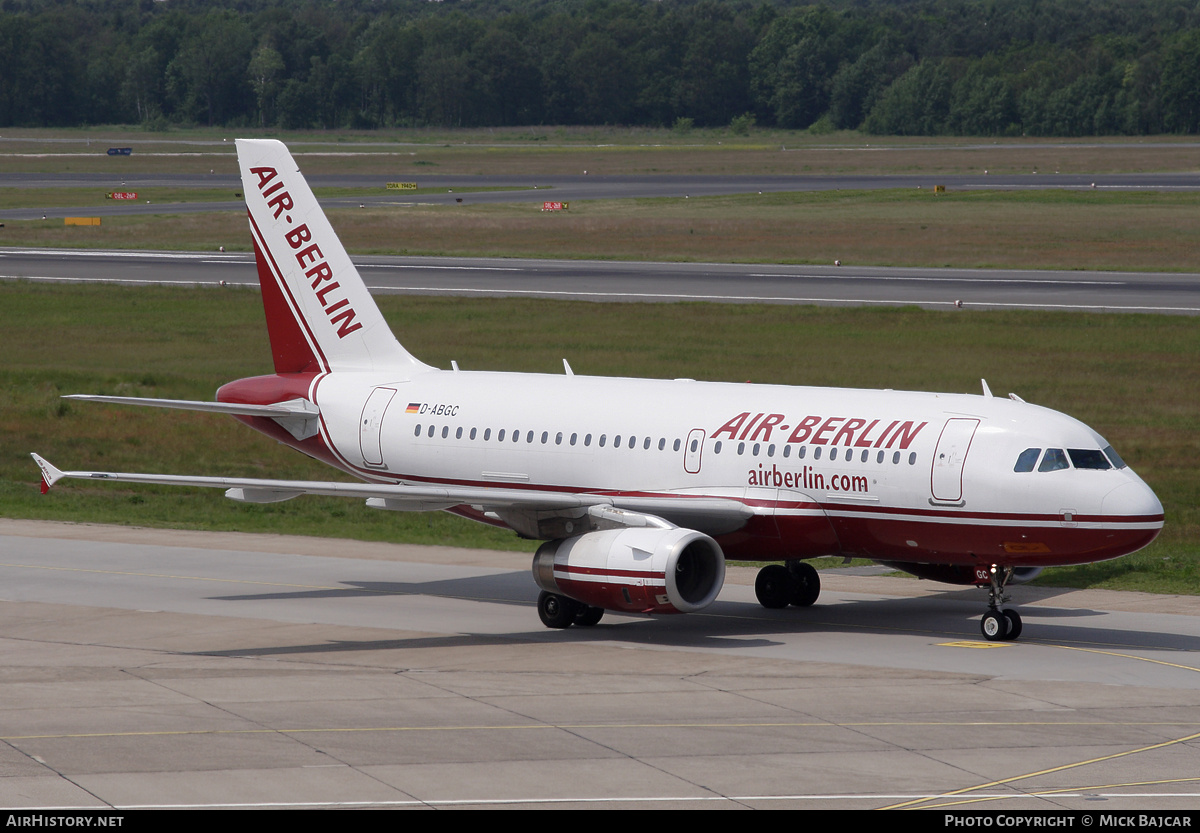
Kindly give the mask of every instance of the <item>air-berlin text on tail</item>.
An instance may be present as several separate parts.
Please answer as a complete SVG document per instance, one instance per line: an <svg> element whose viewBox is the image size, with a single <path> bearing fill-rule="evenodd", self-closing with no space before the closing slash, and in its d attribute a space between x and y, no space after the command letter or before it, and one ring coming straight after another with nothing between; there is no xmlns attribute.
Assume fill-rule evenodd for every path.
<svg viewBox="0 0 1200 833"><path fill-rule="evenodd" d="M779 436L775 442L810 443L817 445L843 445L861 448L891 448L898 443L900 449L907 449L927 423L910 420L848 417L808 415L793 425L785 424L786 415L744 412L730 419L711 435L715 439L724 434L731 440L741 440L770 442L776 429L782 434L792 429L785 441Z"/></svg>
<svg viewBox="0 0 1200 833"><path fill-rule="evenodd" d="M317 243L312 242L312 233L307 224L292 225L292 215L283 213L294 208L294 201L275 169L270 167L254 167L249 170L258 177L258 189L267 202L267 207L273 210L273 216L277 221L282 213L289 228L284 234L287 243L294 252L299 267L311 281L311 287L332 326L336 326L338 338L342 338L362 327L361 322L356 321L356 313L343 292L338 292L341 288Z"/></svg>

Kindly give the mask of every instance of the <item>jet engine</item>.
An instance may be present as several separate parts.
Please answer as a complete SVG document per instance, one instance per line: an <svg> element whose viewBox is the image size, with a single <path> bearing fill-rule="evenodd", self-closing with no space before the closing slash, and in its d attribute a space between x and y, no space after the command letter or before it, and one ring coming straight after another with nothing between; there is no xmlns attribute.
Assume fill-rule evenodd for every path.
<svg viewBox="0 0 1200 833"><path fill-rule="evenodd" d="M985 586L989 584L988 568L984 567L975 567L963 565L885 562L881 563L888 567L914 575L920 578L951 584ZM1008 584L1022 584L1034 580L1042 571L1042 567L1016 567Z"/></svg>
<svg viewBox="0 0 1200 833"><path fill-rule="evenodd" d="M646 613L688 613L702 609L714 601L723 584L725 573L724 555L718 544L710 537L694 530L674 528L629 528L593 532L574 537L546 542L535 553L532 566L535 583L548 593L565 596L590 606L610 610Z"/></svg>

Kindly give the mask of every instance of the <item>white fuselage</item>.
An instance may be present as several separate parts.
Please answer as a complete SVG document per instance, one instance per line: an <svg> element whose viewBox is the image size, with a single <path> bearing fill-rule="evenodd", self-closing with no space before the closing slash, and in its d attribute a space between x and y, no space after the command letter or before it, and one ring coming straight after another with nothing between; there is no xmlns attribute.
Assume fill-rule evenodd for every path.
<svg viewBox="0 0 1200 833"><path fill-rule="evenodd" d="M511 373L432 371L396 381L376 373L340 373L313 377L308 397L321 409L321 438L343 468L366 480L621 494L729 497L754 505L757 516L745 531L717 537L734 557L770 559L840 553L890 560L964 564L992 560L1031 567L1114 557L1144 545L1161 527L1161 504L1129 467L1013 471L1025 449L1103 450L1108 444L1085 424L1056 412L1017 401L986 396Z"/></svg>

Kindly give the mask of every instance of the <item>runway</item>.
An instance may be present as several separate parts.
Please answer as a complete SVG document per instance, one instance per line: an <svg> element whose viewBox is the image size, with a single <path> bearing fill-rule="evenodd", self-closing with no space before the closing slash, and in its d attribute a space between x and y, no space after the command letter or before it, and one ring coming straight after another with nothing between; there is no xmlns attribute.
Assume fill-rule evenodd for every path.
<svg viewBox="0 0 1200 833"><path fill-rule="evenodd" d="M730 264L360 256L353 259L372 292L479 297L517 296L597 301L839 304L844 305L918 305L926 308L1039 309L1198 315L1200 311L1200 274L948 269ZM0 280L99 282L139 285L257 286L257 274L251 253L188 253L0 248Z"/></svg>
<svg viewBox="0 0 1200 833"><path fill-rule="evenodd" d="M589 174L528 176L482 175L395 174L382 169L378 175L314 175L305 177L313 189L362 189L378 191L349 197L321 197L323 208L414 204L495 203L716 196L747 193L932 188L939 184L953 190L1021 190L1056 189L1113 191L1200 191L1200 175L1189 173L1039 174L782 175L599 175ZM31 220L47 217L206 213L216 211L244 211L244 201L234 195L241 192L241 184L230 162L230 173L192 174L0 173L0 187L31 189L94 188L98 191L143 191L156 188L229 190L228 201L164 203L125 201L90 207L52 206L1 210L0 220ZM384 190L388 181L414 181L423 191L419 196Z"/></svg>
<svg viewBox="0 0 1200 833"><path fill-rule="evenodd" d="M537 620L527 555L312 539L0 521L0 712L2 719L0 807L592 807L1078 809L1194 809L1200 794L1195 765L1200 727L1200 603L1195 598L1017 588L1026 628L1020 643L984 643L977 632L983 594L910 580L823 573L827 590L813 609L767 612L754 603L750 569L734 568L718 603L699 615L655 619L609 615L596 628L547 631Z"/></svg>

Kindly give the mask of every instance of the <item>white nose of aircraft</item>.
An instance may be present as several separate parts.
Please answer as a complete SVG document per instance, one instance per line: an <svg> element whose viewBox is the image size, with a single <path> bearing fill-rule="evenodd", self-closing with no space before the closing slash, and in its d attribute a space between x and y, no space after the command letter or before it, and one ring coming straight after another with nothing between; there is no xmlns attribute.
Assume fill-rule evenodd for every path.
<svg viewBox="0 0 1200 833"><path fill-rule="evenodd" d="M1163 512L1162 504L1152 490L1139 478L1135 477L1116 487L1102 498L1102 513L1106 515L1142 515L1161 516Z"/></svg>

